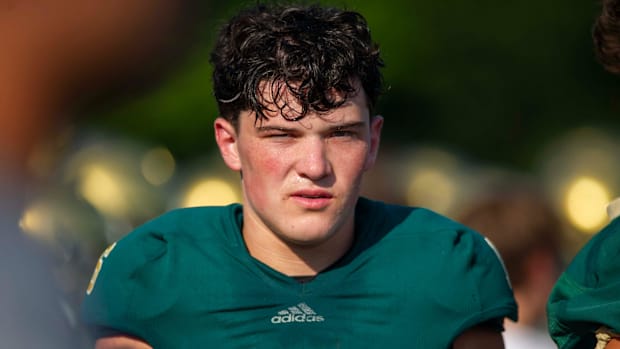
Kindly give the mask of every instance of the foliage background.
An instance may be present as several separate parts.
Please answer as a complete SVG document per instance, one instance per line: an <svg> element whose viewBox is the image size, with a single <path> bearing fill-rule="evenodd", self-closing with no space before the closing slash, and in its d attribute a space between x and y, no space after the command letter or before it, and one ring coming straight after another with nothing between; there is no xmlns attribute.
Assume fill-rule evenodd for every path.
<svg viewBox="0 0 620 349"><path fill-rule="evenodd" d="M387 66L384 73L389 90L380 102L379 111L386 119L383 142L385 148L398 147L408 143L437 143L480 161L491 162L522 170L529 170L536 161L538 152L551 139L572 128L583 126L598 126L615 132L618 128L620 80L603 70L595 60L590 35L592 23L599 10L597 1L471 1L455 0L433 1L360 1L323 1L323 3L346 7L363 13L369 21L375 40L379 42ZM128 103L122 103L101 112L99 117L85 121L90 125L126 134L138 139L165 145L179 158L197 157L214 146L211 124L217 112L211 93L208 55L217 26L238 9L254 2L230 1L225 4L215 4L202 33L185 65L166 83L148 94Z"/></svg>

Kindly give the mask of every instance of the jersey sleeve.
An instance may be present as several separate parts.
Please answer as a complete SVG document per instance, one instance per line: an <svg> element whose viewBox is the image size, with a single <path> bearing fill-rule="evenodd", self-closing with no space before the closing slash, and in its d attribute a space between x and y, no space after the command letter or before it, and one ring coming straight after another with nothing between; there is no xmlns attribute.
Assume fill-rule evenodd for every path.
<svg viewBox="0 0 620 349"><path fill-rule="evenodd" d="M595 331L603 325L618 333L620 332L620 261L620 218L616 218L591 239L578 253L556 283L550 296L547 306L549 332L560 349L579 348L586 347L593 348L596 342Z"/></svg>
<svg viewBox="0 0 620 349"><path fill-rule="evenodd" d="M104 336L111 333L128 335L139 338L148 342L150 326L145 326L149 321L168 309L174 302L176 284L173 279L172 266L174 259L171 236L158 233L150 229L153 225L148 225L129 234L117 242L109 246L102 254L92 275L81 309L81 316L85 325L94 331L94 336Z"/></svg>
<svg viewBox="0 0 620 349"><path fill-rule="evenodd" d="M446 316L445 323L449 323L454 326L453 333L460 333L476 325L491 326L499 331L503 331L503 322L505 317L517 321L517 307L506 271L500 256L490 242L481 235L465 228L445 232L450 238L444 240L446 245L442 248L443 258L437 260L441 265L440 269L445 278L439 283L437 299L445 300L444 308L449 309Z"/></svg>

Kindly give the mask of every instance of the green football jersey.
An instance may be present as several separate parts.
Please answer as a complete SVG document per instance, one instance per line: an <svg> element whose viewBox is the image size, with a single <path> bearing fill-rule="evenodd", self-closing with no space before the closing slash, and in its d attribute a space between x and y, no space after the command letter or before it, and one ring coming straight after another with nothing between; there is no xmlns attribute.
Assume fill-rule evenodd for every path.
<svg viewBox="0 0 620 349"><path fill-rule="evenodd" d="M548 325L551 336L561 349L584 348L593 349L596 342L595 332L600 326L605 326L620 334L620 262L620 218L616 218L586 244L574 258L568 267L560 277L551 293L547 307L548 317Z"/></svg>
<svg viewBox="0 0 620 349"><path fill-rule="evenodd" d="M156 348L448 348L455 337L466 329L480 323L495 322L499 327L506 316L516 321L516 305L501 260L483 237L460 224L425 209L390 205L361 198L356 209L356 237L352 248L335 264L308 282L300 282L276 271L250 256L241 236L242 206L190 208L174 210L145 224L107 249L100 261L82 306L82 316L86 324L141 338Z"/></svg>

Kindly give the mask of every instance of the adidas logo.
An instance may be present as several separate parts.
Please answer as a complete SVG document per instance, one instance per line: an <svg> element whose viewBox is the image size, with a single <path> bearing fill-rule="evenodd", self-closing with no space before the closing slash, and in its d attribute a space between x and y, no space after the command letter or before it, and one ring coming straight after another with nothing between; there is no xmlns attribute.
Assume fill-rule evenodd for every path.
<svg viewBox="0 0 620 349"><path fill-rule="evenodd" d="M271 323L275 324L290 323L296 322L300 323L311 322L321 322L325 321L324 317L320 315L317 315L315 311L306 304L302 302L296 305L297 306L292 306L284 310L279 311L277 315L271 318Z"/></svg>

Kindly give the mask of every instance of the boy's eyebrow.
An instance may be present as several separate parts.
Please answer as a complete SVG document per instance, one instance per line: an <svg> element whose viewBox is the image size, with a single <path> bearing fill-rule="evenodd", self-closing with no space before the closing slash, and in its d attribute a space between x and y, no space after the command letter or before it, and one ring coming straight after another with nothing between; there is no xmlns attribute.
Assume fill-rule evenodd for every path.
<svg viewBox="0 0 620 349"><path fill-rule="evenodd" d="M256 127L257 132L279 131L285 132L286 131L293 131L294 129L281 126L273 126L267 125L269 126L260 126Z"/></svg>
<svg viewBox="0 0 620 349"><path fill-rule="evenodd" d="M297 130L293 127L278 126L274 125L267 125L261 126L256 127L256 131L260 133L263 132L277 131L284 132L289 132ZM336 130L356 128L364 127L366 122L360 121L354 121L348 123L336 124L327 128L330 130Z"/></svg>
<svg viewBox="0 0 620 349"><path fill-rule="evenodd" d="M365 122L361 121L356 121L352 122L335 125L332 127L329 128L331 129L342 129L357 128L365 126Z"/></svg>

